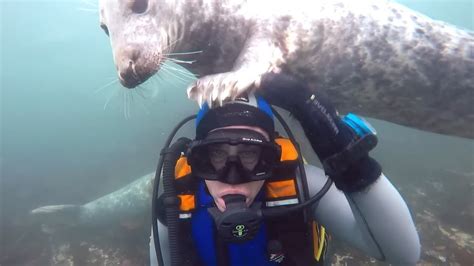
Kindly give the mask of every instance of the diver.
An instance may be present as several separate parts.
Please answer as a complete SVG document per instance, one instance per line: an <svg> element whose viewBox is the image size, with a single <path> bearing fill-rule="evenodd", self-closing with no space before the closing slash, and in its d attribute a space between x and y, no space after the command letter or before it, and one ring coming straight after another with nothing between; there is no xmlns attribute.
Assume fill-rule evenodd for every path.
<svg viewBox="0 0 474 266"><path fill-rule="evenodd" d="M163 188L153 207L157 219L150 243L150 261L151 265L277 265L323 265L330 235L344 241L374 258L394 264L413 265L418 261L420 254L420 244L418 235L407 205L399 193L382 172L381 166L368 154L377 142L374 130L366 121L351 113L341 118L330 102L322 97L314 95L309 88L286 76L266 76L262 83L262 95L243 95L218 107L210 108L206 103L200 108L196 120L196 134L193 140L177 140L183 143L176 151L164 150L162 154L175 154L169 166L163 166ZM274 112L266 100L290 111L301 124L313 149L322 163L323 169L303 163L298 145L292 136L284 137L275 131ZM165 172L169 173L169 182L164 179ZM171 190L167 195L166 186Z"/></svg>

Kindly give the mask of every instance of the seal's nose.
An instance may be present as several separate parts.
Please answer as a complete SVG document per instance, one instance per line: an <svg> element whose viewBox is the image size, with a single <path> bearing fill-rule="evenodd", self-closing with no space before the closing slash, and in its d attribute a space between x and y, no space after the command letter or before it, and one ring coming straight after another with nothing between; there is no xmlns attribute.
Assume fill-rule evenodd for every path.
<svg viewBox="0 0 474 266"><path fill-rule="evenodd" d="M131 47L132 46L128 46L124 48L117 51L116 58L116 65L118 73L119 78L122 85L128 88L133 88L143 82L137 70L137 62L140 55L140 51Z"/></svg>

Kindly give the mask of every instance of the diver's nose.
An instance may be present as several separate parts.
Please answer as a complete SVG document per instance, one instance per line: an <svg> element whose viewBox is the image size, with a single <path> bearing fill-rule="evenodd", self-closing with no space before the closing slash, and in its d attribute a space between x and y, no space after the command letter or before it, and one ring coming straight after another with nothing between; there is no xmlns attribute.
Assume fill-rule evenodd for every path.
<svg viewBox="0 0 474 266"><path fill-rule="evenodd" d="M133 88L140 84L141 82L140 76L137 70L137 62L140 56L140 51L132 46L126 46L123 48L118 50L116 56L116 64L119 78L122 85L128 88Z"/></svg>
<svg viewBox="0 0 474 266"><path fill-rule="evenodd" d="M231 165L229 169L225 178L225 183L232 184L232 185L237 184L243 183L243 177L241 173L240 173L235 165Z"/></svg>

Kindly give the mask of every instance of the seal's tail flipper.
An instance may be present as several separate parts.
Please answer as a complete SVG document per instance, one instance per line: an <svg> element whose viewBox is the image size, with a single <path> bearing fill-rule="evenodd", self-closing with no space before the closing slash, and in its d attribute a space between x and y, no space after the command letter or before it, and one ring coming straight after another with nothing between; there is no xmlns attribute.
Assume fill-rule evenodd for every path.
<svg viewBox="0 0 474 266"><path fill-rule="evenodd" d="M30 213L35 221L41 224L43 231L47 233L52 233L60 229L74 226L78 224L81 210L81 205L48 205L50 206L45 206L34 209Z"/></svg>

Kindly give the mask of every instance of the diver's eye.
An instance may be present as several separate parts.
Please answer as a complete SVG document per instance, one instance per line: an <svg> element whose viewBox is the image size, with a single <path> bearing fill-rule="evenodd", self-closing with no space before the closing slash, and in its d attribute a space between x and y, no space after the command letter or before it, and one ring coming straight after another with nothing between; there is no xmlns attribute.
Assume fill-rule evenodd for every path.
<svg viewBox="0 0 474 266"><path fill-rule="evenodd" d="M238 152L238 154L240 159L243 164L252 164L257 163L261 153L260 149L256 148L250 148L252 149L246 148L248 149Z"/></svg>
<svg viewBox="0 0 474 266"><path fill-rule="evenodd" d="M143 13L147 10L148 6L148 0L130 0L130 4L131 10L135 13Z"/></svg>
<svg viewBox="0 0 474 266"><path fill-rule="evenodd" d="M217 148L210 148L209 151L209 156L211 159L212 160L226 160L227 154L227 152L225 150Z"/></svg>
<svg viewBox="0 0 474 266"><path fill-rule="evenodd" d="M107 36L109 36L109 32L107 26L104 24L100 24L100 26L104 31Z"/></svg>

